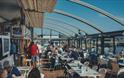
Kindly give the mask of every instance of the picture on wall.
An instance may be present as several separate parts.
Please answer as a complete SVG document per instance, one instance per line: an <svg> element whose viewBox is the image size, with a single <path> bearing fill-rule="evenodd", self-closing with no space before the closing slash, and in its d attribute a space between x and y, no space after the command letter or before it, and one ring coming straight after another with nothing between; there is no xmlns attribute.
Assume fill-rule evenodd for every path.
<svg viewBox="0 0 124 78"><path fill-rule="evenodd" d="M18 26L13 26L12 29L12 35L15 36L21 36L22 34L22 28Z"/></svg>

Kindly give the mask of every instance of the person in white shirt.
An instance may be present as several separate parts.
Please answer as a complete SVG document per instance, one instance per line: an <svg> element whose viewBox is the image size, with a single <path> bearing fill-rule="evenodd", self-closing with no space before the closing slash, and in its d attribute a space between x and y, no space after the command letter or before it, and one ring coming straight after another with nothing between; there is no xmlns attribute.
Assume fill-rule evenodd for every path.
<svg viewBox="0 0 124 78"><path fill-rule="evenodd" d="M42 52L42 47L38 42L36 43L39 50L39 55L38 60L39 58L38 64L40 64L39 60L40 62L41 58Z"/></svg>

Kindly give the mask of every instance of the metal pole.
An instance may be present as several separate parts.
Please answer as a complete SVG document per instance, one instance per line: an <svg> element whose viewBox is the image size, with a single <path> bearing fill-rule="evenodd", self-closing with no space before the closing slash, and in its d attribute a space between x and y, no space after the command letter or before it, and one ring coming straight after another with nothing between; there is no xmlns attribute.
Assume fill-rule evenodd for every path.
<svg viewBox="0 0 124 78"><path fill-rule="evenodd" d="M41 28L41 45L45 44L43 42L43 28Z"/></svg>
<svg viewBox="0 0 124 78"><path fill-rule="evenodd" d="M34 30L33 27L30 27L31 33L31 38L32 42L34 38L33 32L34 34Z"/></svg>
<svg viewBox="0 0 124 78"><path fill-rule="evenodd" d="M115 37L113 37L113 54L117 53L115 52L116 48L115 43Z"/></svg>
<svg viewBox="0 0 124 78"><path fill-rule="evenodd" d="M50 29L50 41L52 38L52 29Z"/></svg>
<svg viewBox="0 0 124 78"><path fill-rule="evenodd" d="M98 54L98 36L96 39L96 51Z"/></svg>
<svg viewBox="0 0 124 78"><path fill-rule="evenodd" d="M87 50L87 41L86 37L84 41L85 45L85 49Z"/></svg>
<svg viewBox="0 0 124 78"><path fill-rule="evenodd" d="M101 36L101 54L104 54L104 36Z"/></svg>

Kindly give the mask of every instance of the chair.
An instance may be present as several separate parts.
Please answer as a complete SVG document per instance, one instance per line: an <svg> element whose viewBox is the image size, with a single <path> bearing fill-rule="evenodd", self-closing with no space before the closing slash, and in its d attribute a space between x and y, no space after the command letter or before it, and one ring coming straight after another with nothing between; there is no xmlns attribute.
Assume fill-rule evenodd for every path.
<svg viewBox="0 0 124 78"><path fill-rule="evenodd" d="M65 64L64 68L65 68L64 72L64 76L68 78L69 76L69 69Z"/></svg>
<svg viewBox="0 0 124 78"><path fill-rule="evenodd" d="M99 66L93 66L92 69L96 71L97 71L98 67Z"/></svg>
<svg viewBox="0 0 124 78"><path fill-rule="evenodd" d="M68 78L80 78L79 74L76 73L73 69L69 69L68 74L69 72Z"/></svg>
<svg viewBox="0 0 124 78"><path fill-rule="evenodd" d="M85 66L89 66L89 62L87 61L85 62L84 63Z"/></svg>
<svg viewBox="0 0 124 78"><path fill-rule="evenodd" d="M92 69L93 70L97 71L98 67L99 66L93 66ZM87 78L97 78L97 76L90 76Z"/></svg>
<svg viewBox="0 0 124 78"><path fill-rule="evenodd" d="M28 73L31 71L30 67L17 67L20 71L23 77L26 78L27 78Z"/></svg>
<svg viewBox="0 0 124 78"><path fill-rule="evenodd" d="M60 58L57 56L55 59L54 69L59 68L60 68L62 64L61 65Z"/></svg>
<svg viewBox="0 0 124 78"><path fill-rule="evenodd" d="M80 78L80 75L75 72L71 72L73 73L68 75L70 76L67 78Z"/></svg>
<svg viewBox="0 0 124 78"><path fill-rule="evenodd" d="M119 70L117 74L118 75L122 72L124 72L124 68L123 68L119 69Z"/></svg>
<svg viewBox="0 0 124 78"><path fill-rule="evenodd" d="M101 68L98 70L101 75L100 78L105 78L106 73L106 69L105 68Z"/></svg>
<svg viewBox="0 0 124 78"><path fill-rule="evenodd" d="M117 76L119 78L124 78L124 68L122 68L118 71Z"/></svg>
<svg viewBox="0 0 124 78"><path fill-rule="evenodd" d="M41 74L40 72L41 78L44 78L44 74L42 72Z"/></svg>
<svg viewBox="0 0 124 78"><path fill-rule="evenodd" d="M50 61L50 65L49 70L51 71L52 68L53 70L55 63L55 58L53 57L51 57L49 61Z"/></svg>

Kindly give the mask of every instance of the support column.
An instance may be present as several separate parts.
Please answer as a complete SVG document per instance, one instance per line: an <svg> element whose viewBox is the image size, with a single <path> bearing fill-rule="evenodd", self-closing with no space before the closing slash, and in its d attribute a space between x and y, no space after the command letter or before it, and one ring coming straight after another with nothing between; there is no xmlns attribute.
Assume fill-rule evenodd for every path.
<svg viewBox="0 0 124 78"><path fill-rule="evenodd" d="M52 38L52 29L50 29L50 41Z"/></svg>
<svg viewBox="0 0 124 78"><path fill-rule="evenodd" d="M79 48L81 48L81 39L79 39Z"/></svg>
<svg viewBox="0 0 124 78"><path fill-rule="evenodd" d="M43 28L41 28L41 36L43 39Z"/></svg>
<svg viewBox="0 0 124 78"><path fill-rule="evenodd" d="M82 39L80 39L81 44L80 48L82 49Z"/></svg>
<svg viewBox="0 0 124 78"><path fill-rule="evenodd" d="M101 36L101 54L104 54L104 36Z"/></svg>
<svg viewBox="0 0 124 78"><path fill-rule="evenodd" d="M91 38L90 41L90 52L92 47L91 46Z"/></svg>
<svg viewBox="0 0 124 78"><path fill-rule="evenodd" d="M68 39L68 46L70 46L70 39Z"/></svg>
<svg viewBox="0 0 124 78"><path fill-rule="evenodd" d="M85 45L85 49L87 50L87 39L85 37L84 41Z"/></svg>
<svg viewBox="0 0 124 78"><path fill-rule="evenodd" d="M60 45L60 40L61 36L60 38L61 35L59 31L59 47ZM61 38L61 40L62 40L62 39Z"/></svg>
<svg viewBox="0 0 124 78"><path fill-rule="evenodd" d="M73 39L74 41L74 47L75 45L75 39Z"/></svg>
<svg viewBox="0 0 124 78"><path fill-rule="evenodd" d="M115 43L115 37L113 37L113 54L117 53L115 52L116 48Z"/></svg>
<svg viewBox="0 0 124 78"><path fill-rule="evenodd" d="M79 44L78 46L78 39L74 39L76 40L76 44L77 44L76 48L78 48Z"/></svg>
<svg viewBox="0 0 124 78"><path fill-rule="evenodd" d="M96 51L98 54L98 36L96 39Z"/></svg>
<svg viewBox="0 0 124 78"><path fill-rule="evenodd" d="M43 28L41 28L41 45L45 44L43 42Z"/></svg>
<svg viewBox="0 0 124 78"><path fill-rule="evenodd" d="M34 31L33 27L30 27L31 35L31 40L32 42L34 38L34 34L33 36L34 33Z"/></svg>

